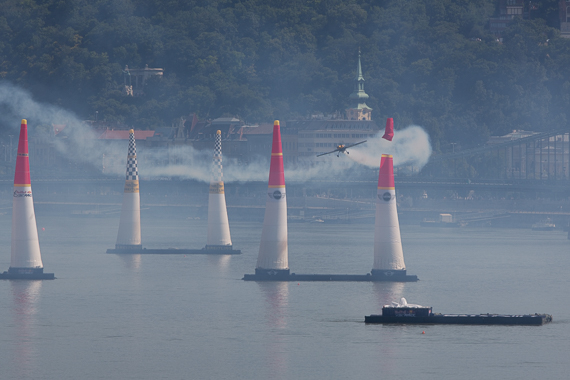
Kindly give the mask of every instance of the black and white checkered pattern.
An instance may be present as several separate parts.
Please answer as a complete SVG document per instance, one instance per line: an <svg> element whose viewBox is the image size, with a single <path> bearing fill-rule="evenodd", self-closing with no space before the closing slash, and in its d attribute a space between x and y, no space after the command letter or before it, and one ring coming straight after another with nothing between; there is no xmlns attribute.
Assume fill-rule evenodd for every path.
<svg viewBox="0 0 570 380"><path fill-rule="evenodd" d="M136 155L136 145L134 133L130 133L129 138L129 143L127 163L126 172L126 180L138 180L137 160Z"/></svg>
<svg viewBox="0 0 570 380"><path fill-rule="evenodd" d="M219 182L223 181L222 159L221 140L221 134L216 134L215 139L214 154L212 168L212 181Z"/></svg>

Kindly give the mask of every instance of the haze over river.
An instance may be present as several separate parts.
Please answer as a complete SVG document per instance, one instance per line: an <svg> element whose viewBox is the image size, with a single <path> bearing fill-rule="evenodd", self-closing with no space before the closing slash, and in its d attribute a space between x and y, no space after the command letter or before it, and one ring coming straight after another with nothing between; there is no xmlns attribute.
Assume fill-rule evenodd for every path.
<svg viewBox="0 0 570 380"><path fill-rule="evenodd" d="M100 215L73 216L73 206L41 205L35 206L45 272L55 272L56 281L0 281L0 322L0 377L4 379L439 379L566 379L570 370L570 298L570 242L563 231L539 232L522 229L459 228L445 229L402 226L402 237L407 270L421 279L416 283L258 283L241 281L243 274L255 272L262 223L230 221L233 245L244 253L239 256L169 255L111 255L104 252L114 247L119 221L118 211ZM373 263L373 225L333 225L322 223L289 223L289 265L294 273L368 273ZM380 313L382 305L402 297L445 313L552 313L555 322L541 327L483 326L364 325L364 315ZM189 219L186 209L175 207L151 207L142 211L143 246L150 248L201 248L206 244L206 220ZM11 209L0 215L1 272L10 266Z"/></svg>

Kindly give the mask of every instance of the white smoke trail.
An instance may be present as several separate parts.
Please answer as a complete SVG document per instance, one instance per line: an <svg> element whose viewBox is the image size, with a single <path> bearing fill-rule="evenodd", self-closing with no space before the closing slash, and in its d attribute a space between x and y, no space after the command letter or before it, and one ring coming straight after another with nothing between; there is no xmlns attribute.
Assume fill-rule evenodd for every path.
<svg viewBox="0 0 570 380"><path fill-rule="evenodd" d="M368 138L366 143L347 149L350 154L340 154L338 159L335 154L325 155L317 165L305 168L285 170L285 180L306 181L317 178L341 178L345 179L347 175L351 175L361 170L363 166L376 169L380 166L381 154L390 154L394 156L394 167L410 165L420 170L427 163L432 152L429 136L423 128L414 125L394 132L394 137L392 142L382 139L383 131L377 133L374 137Z"/></svg>
<svg viewBox="0 0 570 380"><path fill-rule="evenodd" d="M4 82L0 87L0 107L4 110L0 114L0 122L5 125L19 128L21 119L27 119L29 134L33 133L32 128L39 125L65 124L68 138L60 140L54 138L53 142L57 150L68 157L72 157L81 161L101 164L101 155L105 150L104 144L96 138L94 131L88 127L72 113L59 107L34 101L31 95L27 91Z"/></svg>
<svg viewBox="0 0 570 380"><path fill-rule="evenodd" d="M191 179L205 182L209 182L211 178L211 168L214 151L209 149L203 150L194 149L192 146L182 146L166 150L158 148L150 149L146 148L136 157L140 157L139 164L139 172L141 176L154 177L178 177L182 179ZM225 182L268 181L269 165L268 161L263 158L259 157L249 163L245 164L239 163L237 159L223 156L222 162L223 166L223 178Z"/></svg>
<svg viewBox="0 0 570 380"><path fill-rule="evenodd" d="M31 135L35 126L57 124L66 126L64 130L65 138L56 138L51 140L59 153L64 157L89 164L96 168L104 169L106 175L124 175L128 145L128 141L98 139L93 129L71 112L59 107L35 101L29 92L8 83L1 83L0 89L0 123L18 130L21 119L28 119L28 127ZM182 179L192 179L205 182L210 181L213 150L198 150L190 146L184 146L165 149L160 147L154 148L142 147L140 142L137 151L140 177L178 177ZM269 166L268 161L261 157L246 165L241 164L235 159L224 157L224 179L229 182L234 181L267 181Z"/></svg>
<svg viewBox="0 0 570 380"><path fill-rule="evenodd" d="M416 125L412 125L400 130L394 131L394 136L392 142L386 140L381 138L384 133L380 133L371 138L364 144L351 150L348 156L354 161L372 168L378 168L382 154L393 154L394 166L398 166L411 165L420 169L427 164L432 152L429 136L424 129Z"/></svg>
<svg viewBox="0 0 570 380"><path fill-rule="evenodd" d="M106 175L124 176L128 141L98 139L93 129L72 113L56 106L36 102L28 92L4 82L0 87L0 123L18 128L20 119L27 118L30 129L38 125L65 124L65 138L52 140L55 147L62 156L89 164L96 168L104 169ZM421 168L426 164L431 153L431 148L428 135L421 127L412 126L396 132L392 143L382 139L381 134L369 139L367 143L349 150L350 154L338 158L331 154L329 160L323 160L317 165L311 165L294 169L285 169L286 180L297 181L306 181L317 178L336 178L358 170L364 165L376 169L379 165L381 154L393 154L395 166L410 164ZM187 145L167 149L159 147L151 148L138 144L137 149L139 173L142 178L153 178L176 177L206 182L210 181L213 150L199 150ZM263 157L253 157L249 163L243 164L236 159L223 156L224 182L268 181L269 160ZM347 161L346 156L352 159Z"/></svg>

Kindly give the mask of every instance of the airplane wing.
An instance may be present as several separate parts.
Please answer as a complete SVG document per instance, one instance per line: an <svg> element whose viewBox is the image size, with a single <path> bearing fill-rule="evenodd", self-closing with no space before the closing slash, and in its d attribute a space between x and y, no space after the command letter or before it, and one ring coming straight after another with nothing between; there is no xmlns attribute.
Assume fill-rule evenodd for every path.
<svg viewBox="0 0 570 380"><path fill-rule="evenodd" d="M367 140L365 140L354 144L348 145L345 147L345 149L356 146L357 145L367 142Z"/></svg>
<svg viewBox="0 0 570 380"><path fill-rule="evenodd" d="M365 140L354 144L348 145L341 148L338 148L332 151L324 153L317 155L317 157L337 152L346 152L346 149L366 142L368 140Z"/></svg>
<svg viewBox="0 0 570 380"><path fill-rule="evenodd" d="M334 153L338 151L339 151L339 149L335 149L335 150L328 152L317 155L317 157L318 157L329 154Z"/></svg>

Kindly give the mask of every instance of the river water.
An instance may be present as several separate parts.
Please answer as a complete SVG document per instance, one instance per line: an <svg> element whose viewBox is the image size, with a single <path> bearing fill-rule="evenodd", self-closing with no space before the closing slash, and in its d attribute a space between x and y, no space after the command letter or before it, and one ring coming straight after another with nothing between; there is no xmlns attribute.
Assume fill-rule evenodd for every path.
<svg viewBox="0 0 570 380"><path fill-rule="evenodd" d="M0 342L0 371L2 379L358 379L386 378L469 379L491 378L510 379L566 379L570 370L570 305L568 295L570 287L570 242L562 231L540 232L518 229L445 229L402 226L402 237L408 273L420 276L418 283L258 283L241 281L243 274L254 272L262 224L257 222L230 222L234 246L244 252L239 256L167 255L106 255L105 250L114 246L118 225L118 213L92 216L73 216L69 207L38 206L36 210L42 255L46 272L55 272L56 281L0 281ZM290 223L289 228L289 262L292 273L342 273L365 274L371 270L373 258L373 226ZM402 297L445 313L550 313L555 322L539 327L485 326L416 326L364 325L364 315L379 313L382 305ZM206 221L190 219L183 209L175 207L151 207L142 213L144 247L202 248L206 240ZM1 271L10 267L10 210L0 216Z"/></svg>

